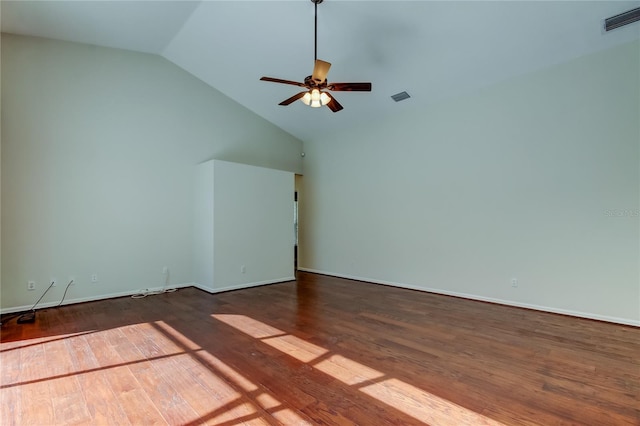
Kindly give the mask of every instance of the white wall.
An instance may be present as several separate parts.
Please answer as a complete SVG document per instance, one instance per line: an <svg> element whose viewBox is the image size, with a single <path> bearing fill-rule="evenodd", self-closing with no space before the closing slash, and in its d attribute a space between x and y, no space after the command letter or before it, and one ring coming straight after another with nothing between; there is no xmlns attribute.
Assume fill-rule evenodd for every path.
<svg viewBox="0 0 640 426"><path fill-rule="evenodd" d="M193 282L193 171L196 164L216 158L295 172L301 172L300 142L164 59L156 56L100 47L2 34L2 271L1 305L6 311L31 305L44 289L49 278L55 276L62 284L44 298L43 303L58 301L69 276L74 276L77 284L69 291L68 300L79 300L129 293L141 288L159 287L165 283L161 268L169 266L170 285ZM35 280L38 286L35 292L26 291L27 280ZM99 275L98 283L89 282L92 273Z"/></svg>
<svg viewBox="0 0 640 426"><path fill-rule="evenodd" d="M294 279L294 223L293 219L294 197L294 173L229 162L215 160L198 165L196 172L196 217L194 221L195 231L195 275L198 286L209 291L220 291Z"/></svg>
<svg viewBox="0 0 640 426"><path fill-rule="evenodd" d="M2 182L2 125L1 119L0 120L0 310L2 305L2 287L1 283L2 271L2 243L1 245L2 237L1 215L2 209L2 198L1 194ZM2 87L2 68L1 41L0 37L0 97L1 99ZM0 118L2 117L2 103L0 100ZM1 5L0 7L0 14L1 12Z"/></svg>
<svg viewBox="0 0 640 426"><path fill-rule="evenodd" d="M301 205L301 267L307 270L465 296L626 323L640 325L639 229L640 45L635 42L497 85L470 96L410 115L396 116L342 133L324 135L315 141L305 142L305 174ZM513 289L510 279L517 278L519 286Z"/></svg>
<svg viewBox="0 0 640 426"><path fill-rule="evenodd" d="M290 280L294 279L294 173L221 161L215 161L214 170L214 282L216 287L225 289Z"/></svg>

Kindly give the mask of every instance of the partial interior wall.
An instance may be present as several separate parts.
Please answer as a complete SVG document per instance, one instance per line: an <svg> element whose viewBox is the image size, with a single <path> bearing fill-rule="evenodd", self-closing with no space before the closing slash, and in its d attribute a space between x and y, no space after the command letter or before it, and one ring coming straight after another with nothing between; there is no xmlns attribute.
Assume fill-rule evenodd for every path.
<svg viewBox="0 0 640 426"><path fill-rule="evenodd" d="M194 268L198 286L208 291L220 291L294 279L294 223L293 218L294 173L228 162L214 160L198 165L196 172L196 204L194 226L196 261Z"/></svg>

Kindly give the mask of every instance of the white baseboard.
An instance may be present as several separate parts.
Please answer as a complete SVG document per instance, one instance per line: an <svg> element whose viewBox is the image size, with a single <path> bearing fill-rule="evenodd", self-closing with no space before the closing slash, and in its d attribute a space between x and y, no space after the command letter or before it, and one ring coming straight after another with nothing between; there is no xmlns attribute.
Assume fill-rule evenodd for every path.
<svg viewBox="0 0 640 426"><path fill-rule="evenodd" d="M67 299L62 304L62 306L66 305L103 300L113 298L132 296L137 294L141 294L145 290L150 293L162 290L168 288L177 288L195 287L212 294L227 291L253 287L296 280L294 276L290 276L277 279L269 280L215 288L202 285L194 282L177 284L164 287L163 286L155 287L143 288L121 292L105 294L80 298ZM18 312L23 312L31 309L32 305L21 306L13 307L0 310L0 314L6 314ZM60 301L42 302L36 306L36 310L46 308L55 307L59 305Z"/></svg>
<svg viewBox="0 0 640 426"><path fill-rule="evenodd" d="M402 288L475 300L559 314L614 323L640 327L640 320L636 320L607 316L584 312L524 303L464 293L450 291L382 280L330 272L308 268L298 267L301 271L377 284L387 285ZM214 288L193 282L173 285L168 288L178 288L195 287L212 294L223 292L295 280L294 276L276 279ZM65 300L62 305L74 304L135 295L140 293L142 289L120 292ZM30 310L32 305L1 309L0 314L6 314ZM40 303L35 309L48 308L58 306L58 301ZM150 292L163 290L165 287L156 287L146 289Z"/></svg>
<svg viewBox="0 0 640 426"><path fill-rule="evenodd" d="M160 291L164 289L193 287L196 283L184 283L162 287L162 286L151 288L143 288L135 290L129 290L122 292L104 294L80 298L67 299L62 304L62 306L73 304L89 302L102 300L121 297L132 296L140 293L144 290L151 292ZM21 306L2 309L0 313L5 314L30 310L32 305ZM43 302L35 307L36 310L45 308L49 308L58 306L60 302L58 301L53 301L51 302Z"/></svg>
<svg viewBox="0 0 640 426"><path fill-rule="evenodd" d="M284 277L276 279L262 281L249 283L244 283L235 285L220 287L213 287L204 285L197 283L191 284L195 287L212 294L228 291L241 289L284 282L296 280L294 276Z"/></svg>
<svg viewBox="0 0 640 426"><path fill-rule="evenodd" d="M476 295L449 291L401 283L335 273L308 268L299 267L298 270L313 273L360 281L414 290L481 301L516 307L583 318L632 326L640 327L640 320L637 320L600 315L596 314L551 307L530 304Z"/></svg>

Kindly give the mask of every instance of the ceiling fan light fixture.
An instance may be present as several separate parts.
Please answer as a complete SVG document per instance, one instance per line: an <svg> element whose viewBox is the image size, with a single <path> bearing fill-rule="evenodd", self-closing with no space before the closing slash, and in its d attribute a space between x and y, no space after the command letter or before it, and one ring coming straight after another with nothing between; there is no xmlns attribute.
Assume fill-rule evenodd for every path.
<svg viewBox="0 0 640 426"><path fill-rule="evenodd" d="M330 96L316 88L313 88L302 96L301 100L304 104L315 108L323 106L330 102L331 99Z"/></svg>

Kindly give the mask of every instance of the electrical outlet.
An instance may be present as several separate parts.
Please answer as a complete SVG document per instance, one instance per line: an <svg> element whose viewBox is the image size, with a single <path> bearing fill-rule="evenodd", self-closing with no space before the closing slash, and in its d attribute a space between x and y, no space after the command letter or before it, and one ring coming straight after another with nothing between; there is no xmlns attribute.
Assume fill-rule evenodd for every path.
<svg viewBox="0 0 640 426"><path fill-rule="evenodd" d="M58 281L56 280L58 279L51 277L49 283L50 281L50 283L53 287L57 286Z"/></svg>
<svg viewBox="0 0 640 426"><path fill-rule="evenodd" d="M511 283L512 287L518 287L518 282L517 278L512 278Z"/></svg>
<svg viewBox="0 0 640 426"><path fill-rule="evenodd" d="M73 276L69 276L68 284L69 283L71 284L69 285L74 285L75 283L75 277Z"/></svg>
<svg viewBox="0 0 640 426"><path fill-rule="evenodd" d="M36 285L35 281L28 281L27 286L27 290L31 291L35 290Z"/></svg>
<svg viewBox="0 0 640 426"><path fill-rule="evenodd" d="M168 267L166 266L165 265L162 269L162 274L167 274L168 272Z"/></svg>
<svg viewBox="0 0 640 426"><path fill-rule="evenodd" d="M97 283L98 281L98 275L99 274L95 273L91 275L91 282L93 283Z"/></svg>
<svg viewBox="0 0 640 426"><path fill-rule="evenodd" d="M245 272L246 274L246 267L245 265L241 265L240 270L240 272L244 274Z"/></svg>

